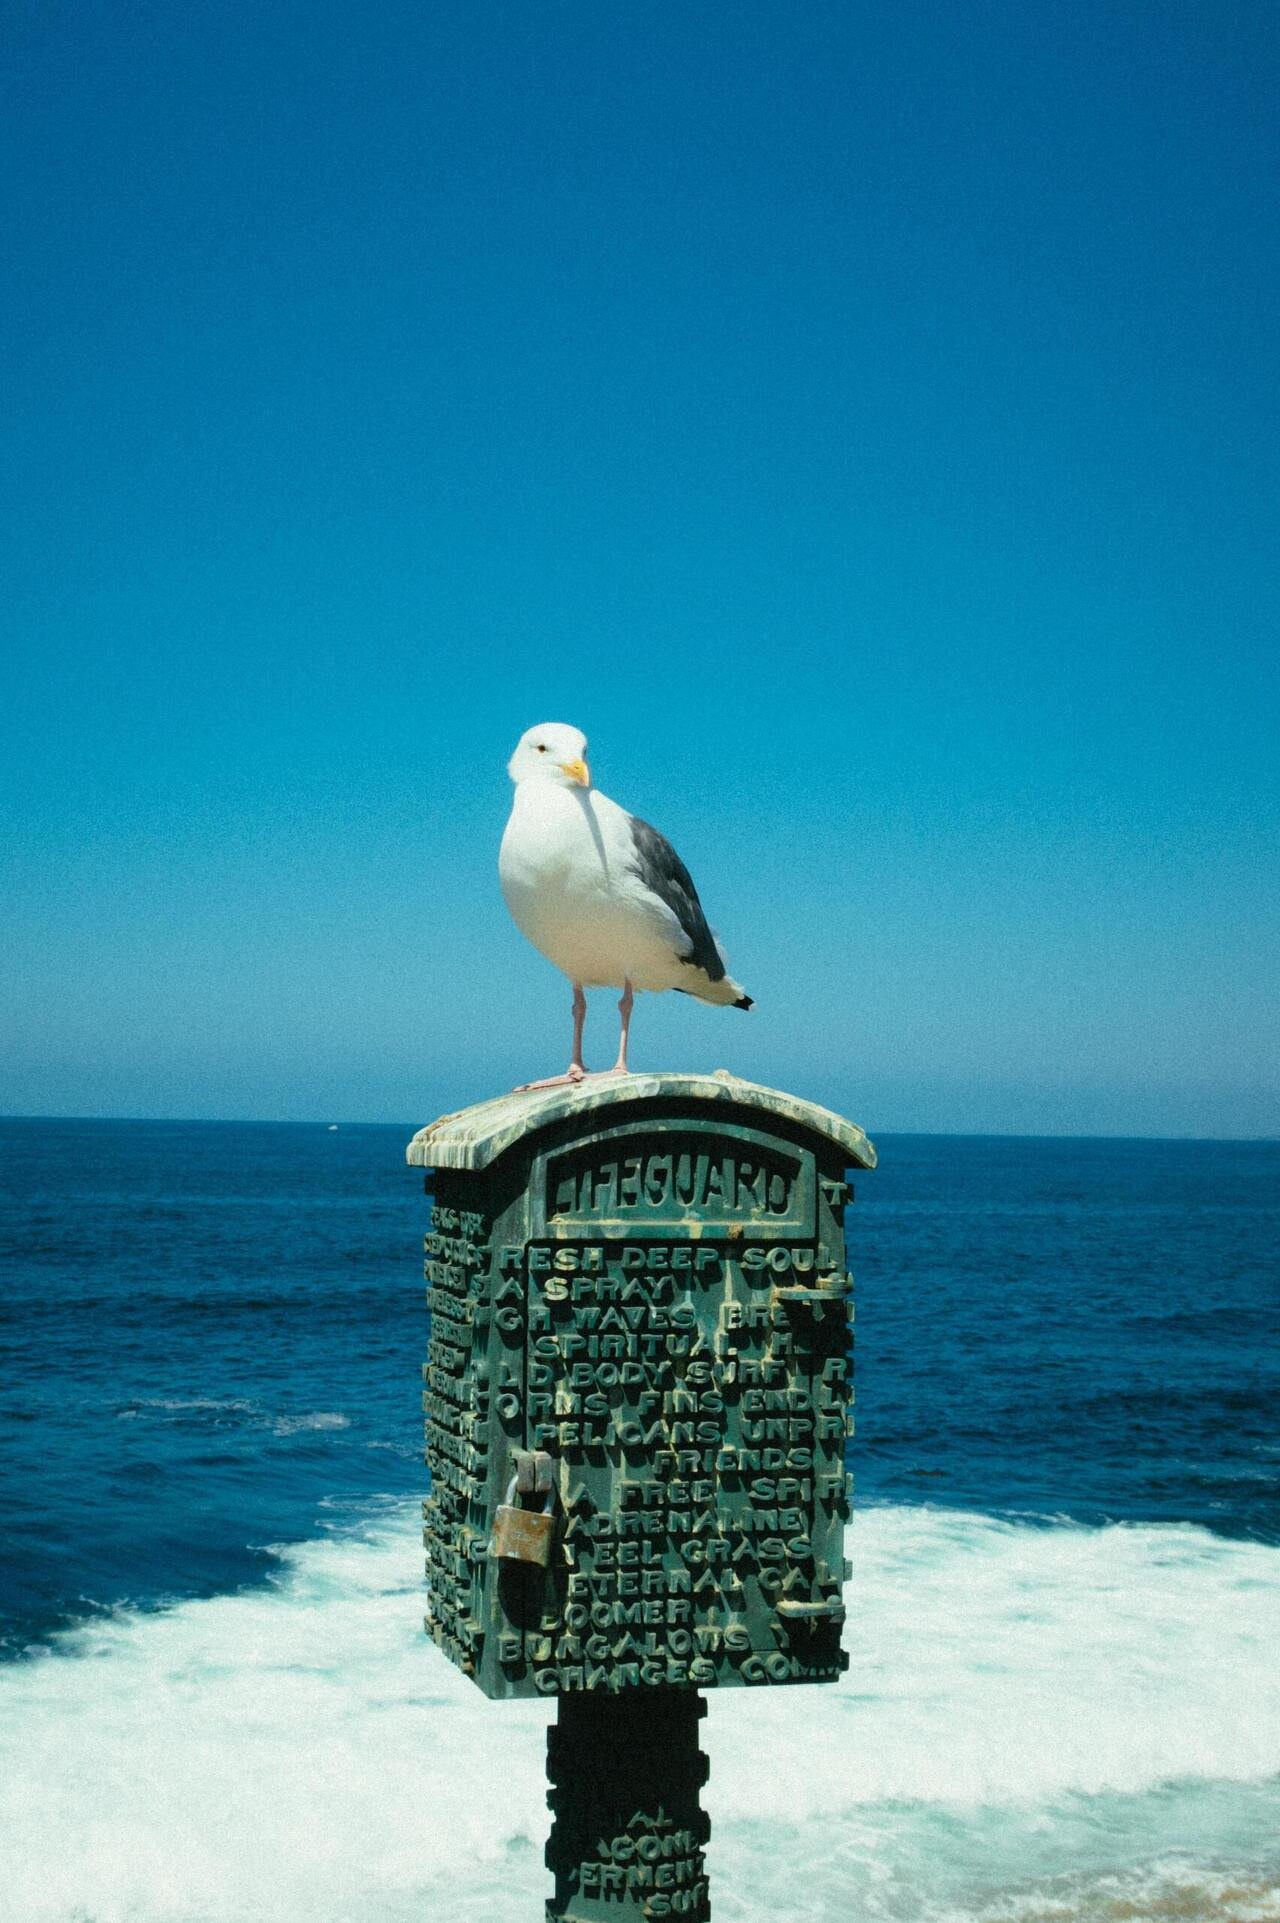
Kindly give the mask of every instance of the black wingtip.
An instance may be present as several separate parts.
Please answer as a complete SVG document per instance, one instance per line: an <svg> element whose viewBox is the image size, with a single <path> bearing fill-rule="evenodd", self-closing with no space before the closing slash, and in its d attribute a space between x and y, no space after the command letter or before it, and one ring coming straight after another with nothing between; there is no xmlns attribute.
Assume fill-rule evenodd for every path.
<svg viewBox="0 0 1280 1923"><path fill-rule="evenodd" d="M754 1005L753 998L744 995L736 1000L733 1005L734 1007L745 1010L749 1009Z"/></svg>

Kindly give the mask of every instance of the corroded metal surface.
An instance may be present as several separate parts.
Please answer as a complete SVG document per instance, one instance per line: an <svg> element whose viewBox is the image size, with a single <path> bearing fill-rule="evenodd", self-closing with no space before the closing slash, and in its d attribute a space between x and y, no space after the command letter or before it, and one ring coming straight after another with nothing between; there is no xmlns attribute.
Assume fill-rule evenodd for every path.
<svg viewBox="0 0 1280 1923"><path fill-rule="evenodd" d="M434 1212L426 1259L432 1326L424 1399L432 1490L426 1513L431 1632L445 1652L491 1696L584 1695L831 1680L840 1673L849 1365L849 1290L843 1231L848 1165L874 1166L874 1152L859 1129L812 1105L728 1077L634 1076L517 1095L447 1118L414 1138L410 1159L433 1166ZM492 1554L494 1513L506 1499L517 1456L531 1450L552 1457L554 1531L546 1567ZM514 1500L541 1511L544 1499L532 1491Z"/></svg>

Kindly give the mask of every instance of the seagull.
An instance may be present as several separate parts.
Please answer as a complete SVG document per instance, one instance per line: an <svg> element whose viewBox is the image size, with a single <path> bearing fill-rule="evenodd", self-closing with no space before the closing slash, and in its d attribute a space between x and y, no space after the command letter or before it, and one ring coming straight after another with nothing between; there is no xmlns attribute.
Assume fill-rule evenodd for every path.
<svg viewBox="0 0 1280 1923"><path fill-rule="evenodd" d="M581 1058L587 986L612 986L621 989L619 1054L612 1073L629 1073L627 1050L634 991L675 989L709 1003L749 1010L753 1000L727 972L726 957L708 924L688 870L664 836L593 787L586 759L587 739L580 730L563 723L543 723L524 732L507 766L516 791L499 855L499 876L507 905L520 931L569 978L573 989L573 1054L567 1073L524 1086L534 1088L581 1082L587 1072Z"/></svg>

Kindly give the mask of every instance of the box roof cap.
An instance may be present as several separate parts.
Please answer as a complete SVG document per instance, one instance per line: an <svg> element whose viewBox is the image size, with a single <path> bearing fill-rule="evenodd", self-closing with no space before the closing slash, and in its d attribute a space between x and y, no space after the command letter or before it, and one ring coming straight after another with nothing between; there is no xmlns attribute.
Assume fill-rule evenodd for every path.
<svg viewBox="0 0 1280 1923"><path fill-rule="evenodd" d="M591 1076L581 1083L512 1092L442 1117L417 1132L407 1147L406 1159L411 1166L482 1171L525 1135L571 1117L592 1115L608 1121L633 1104L668 1098L754 1110L764 1119L784 1120L829 1140L844 1151L847 1165L872 1170L877 1162L876 1150L860 1128L824 1107L718 1070L712 1074L660 1073Z"/></svg>

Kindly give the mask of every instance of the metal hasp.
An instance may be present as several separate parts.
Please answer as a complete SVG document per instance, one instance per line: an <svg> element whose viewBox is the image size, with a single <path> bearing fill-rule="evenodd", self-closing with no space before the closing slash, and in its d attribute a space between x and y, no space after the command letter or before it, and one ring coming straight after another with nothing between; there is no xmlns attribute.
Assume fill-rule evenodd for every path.
<svg viewBox="0 0 1280 1923"><path fill-rule="evenodd" d="M407 1160L428 1169L434 1205L426 1259L431 1329L424 1398L431 1491L425 1510L430 1631L443 1651L491 1697L561 1697L550 1753L556 1821L548 1854L557 1888L548 1916L565 1922L709 1914L696 1790L705 1773L696 1747L697 1689L832 1681L842 1672L843 1525L849 1516L850 1288L843 1233L850 1167L873 1169L876 1153L861 1131L826 1109L722 1073L609 1076L506 1096L440 1120L413 1137Z"/></svg>

